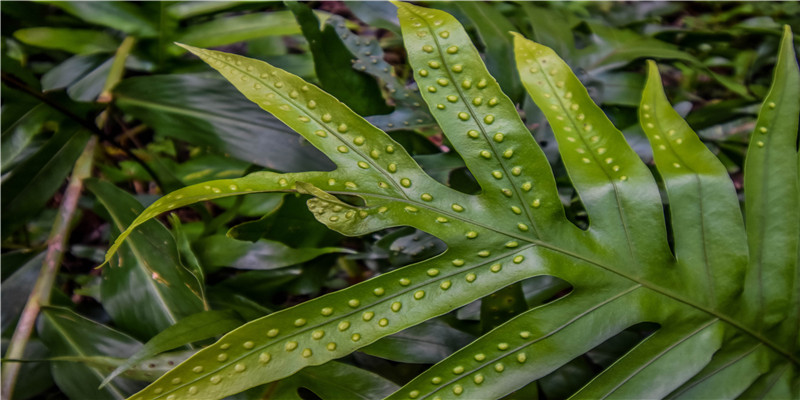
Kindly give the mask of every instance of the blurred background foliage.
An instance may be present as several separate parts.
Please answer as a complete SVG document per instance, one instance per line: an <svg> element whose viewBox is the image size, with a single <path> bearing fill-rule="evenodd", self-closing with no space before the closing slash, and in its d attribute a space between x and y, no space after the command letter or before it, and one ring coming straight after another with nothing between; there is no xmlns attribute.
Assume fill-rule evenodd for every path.
<svg viewBox="0 0 800 400"><path fill-rule="evenodd" d="M480 190L459 158L440 134L410 77L394 6L387 2L2 2L2 326L4 354L27 299L34 290L54 231L63 232L63 260L25 353L13 398L125 398L218 336L250 320L444 251L440 240L410 228L397 228L351 239L326 229L307 212L303 195L257 194L194 205L144 225L131 236L112 266L97 270L109 242L146 206L163 194L190 184L263 170L281 171L332 170L333 164L295 133L243 97L232 86L172 42L208 47L261 59L319 85L399 141L434 178L466 193ZM800 3L792 2L419 2L454 14L467 27L493 75L513 101L553 165L570 218L580 225L586 218L559 161L557 146L546 120L521 87L514 65L509 31L517 31L558 51L645 161L653 160L635 117L647 59L658 59L670 99L712 150L722 159L740 189L744 153L757 108L767 90L783 23L800 33ZM236 398L353 398L355 393L380 398L476 337L517 313L563 295L569 286L553 278L541 277L523 282L525 298L513 306L495 305L488 298L382 340L342 360L304 370L293 377L243 393ZM574 391L646 335L651 326L635 326L516 395L557 400ZM74 211L58 224L72 167L88 157L92 170ZM105 377L115 369L120 375L98 390Z"/></svg>

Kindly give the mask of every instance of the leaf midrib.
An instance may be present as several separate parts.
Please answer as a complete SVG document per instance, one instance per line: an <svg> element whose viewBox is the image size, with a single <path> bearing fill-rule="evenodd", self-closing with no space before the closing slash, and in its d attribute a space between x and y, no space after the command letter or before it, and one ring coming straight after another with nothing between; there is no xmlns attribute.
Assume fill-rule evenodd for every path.
<svg viewBox="0 0 800 400"><path fill-rule="evenodd" d="M79 356L84 357L88 357L85 353L81 351L78 345L73 341L71 337L56 320L56 318L48 318L54 328L59 332L61 337L65 339L72 348ZM106 387L113 389L114 394L118 395L118 399L119 398L123 399L127 397L122 393L119 390L111 381ZM102 381L105 377L99 371L92 367L87 367Z"/></svg>
<svg viewBox="0 0 800 400"><path fill-rule="evenodd" d="M293 331L291 334L282 334L274 337L266 344L250 349L235 359L231 359L212 371L200 374L193 380L182 384L169 391L165 391L155 398L161 398L170 394L184 387L201 380L222 370L237 362L252 356L265 349L278 343L281 339L298 336L318 328L322 325L329 324L333 321L339 321L370 309L375 308L380 304L395 301L398 297L411 292L424 286L430 285L434 282L441 281L463 273L489 264L509 256L508 254L501 255L483 259L478 263L465 268L457 268L451 273L442 275L414 284L405 287L389 296L382 297L381 299L367 306L359 307L333 319L317 324L309 325L304 328ZM513 249L509 253L521 252L536 245L532 243L529 245ZM424 261L431 261L443 257L446 252L439 255ZM360 347L365 347L374 342L366 343ZM279 311L283 312L292 308Z"/></svg>
<svg viewBox="0 0 800 400"><path fill-rule="evenodd" d="M672 142L666 139L664 126L668 125L661 122L661 116L656 105L659 100L653 100L652 116L654 121L660 128L660 133L665 139L666 146L674 157L677 158L681 165L691 172L690 176L692 177L698 193L699 220L702 246L703 259L706 275L709 293L709 297L712 307L717 307L717 301L715 293L715 282L712 275L710 261L708 255L709 251L708 246L705 217L704 212L705 197L703 195L703 187L700 180L700 173L694 169L674 147ZM679 255L676 249L675 253L676 259Z"/></svg>
<svg viewBox="0 0 800 400"><path fill-rule="evenodd" d="M580 313L559 326L534 340L527 342L512 349L507 350L501 355L491 358L487 358L485 362L481 362L475 367L470 370L475 371L483 368L525 348L531 346L549 338L566 328L587 315L629 294L643 286L640 284L636 284L619 293L614 295L607 299ZM441 384L440 387L444 387L461 379L465 375L461 374L459 376ZM435 392L432 392L425 395L423 399L428 397ZM560 300L566 300L567 297L552 302L554 303ZM541 306L548 306L546 304Z"/></svg>
<svg viewBox="0 0 800 400"><path fill-rule="evenodd" d="M622 212L623 208L617 182L613 178L603 166L598 156L595 152L591 151L591 147L581 132L580 126L570 112L562 113L567 117L574 131L583 145L588 149L593 161L597 164L605 176L607 181L611 184L614 190L614 198L617 205L617 212L625 236L629 254L632 260L637 260L633 248L633 242L631 238L624 212ZM552 81L546 73L543 73L545 81L550 88L551 92L556 93L556 88ZM561 96L554 96L563 111L568 109L568 108ZM546 69L538 59L535 59L540 71L545 71ZM589 219L591 227L591 215ZM569 75L573 72L568 71Z"/></svg>
<svg viewBox="0 0 800 400"><path fill-rule="evenodd" d="M145 107L178 115L187 116L203 120L209 120L249 129L260 129L262 126L216 113L212 111L203 111L190 108L182 108L172 105L153 101L149 101L116 93L115 95L118 101L136 106Z"/></svg>
<svg viewBox="0 0 800 400"><path fill-rule="evenodd" d="M720 366L710 373L697 380L692 382L678 391L670 394L670 399L678 399L684 393L713 377L718 373L739 362L747 357L758 349L764 343L757 343L749 349L731 360Z"/></svg>
<svg viewBox="0 0 800 400"><path fill-rule="evenodd" d="M168 318L173 324L177 322L177 317L172 312L172 311L163 298L161 292L151 277L145 274L144 280L153 291L158 302ZM141 252L135 244L135 239L129 246L135 257L139 260L145 260ZM124 229L125 225L114 212L109 212L109 213L115 224L120 229ZM102 200L101 201L110 211L111 207ZM136 271L145 272L140 268L135 268ZM146 262L140 262L146 268Z"/></svg>
<svg viewBox="0 0 800 400"><path fill-rule="evenodd" d="M347 140L344 140L342 135L336 130L331 128L328 123L321 121L317 116L310 113L303 107L299 105L292 99L279 91L271 89L270 84L262 80L260 76L255 75L221 58L218 58L214 55L205 54L206 57L213 57L217 60L223 62L231 68L238 70L241 74L250 76L254 80L260 82L266 88L270 88L270 92L274 93L288 103L292 105L295 111L300 112L326 130L350 150L357 154L383 176L389 182L394 186L395 190L407 200L409 199L402 187L400 187L398 182L381 167L375 160L368 156ZM362 119L366 124L385 134L382 130L372 125L367 121ZM361 119L355 112L352 113ZM350 109L345 105L341 105L344 107ZM290 75L288 72L281 71ZM399 144L397 145L402 148Z"/></svg>
<svg viewBox="0 0 800 400"><path fill-rule="evenodd" d="M641 372L648 367L660 359L665 355L670 352L678 346L684 343L696 335L702 332L713 324L719 322L719 319L714 318L678 340L678 341L672 343L660 352L657 355L646 362L640 365L623 379L617 383L617 385L609 390L601 399L602 400L606 399Z"/></svg>
<svg viewBox="0 0 800 400"><path fill-rule="evenodd" d="M510 177L512 176L495 145L493 140L489 136L483 124L482 125L474 108L457 81L450 67L449 62L442 51L442 47L427 18L424 18L407 7L407 11L411 12L424 21L430 35L436 44L436 49L443 64L443 68L466 107L472 119L476 124L480 130L482 136L491 149L502 169L504 178L508 179L513 189L516 199L520 201L528 221L533 229L536 237L541 237L537 223L533 218L521 194L518 186ZM501 90L501 95L505 95Z"/></svg>

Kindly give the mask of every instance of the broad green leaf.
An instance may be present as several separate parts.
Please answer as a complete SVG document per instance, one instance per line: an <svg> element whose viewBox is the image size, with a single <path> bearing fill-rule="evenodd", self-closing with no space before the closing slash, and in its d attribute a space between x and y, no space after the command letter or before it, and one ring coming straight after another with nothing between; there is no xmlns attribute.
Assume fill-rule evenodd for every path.
<svg viewBox="0 0 800 400"><path fill-rule="evenodd" d="M308 368L291 377L280 381L272 394L272 398L290 400L302 400L298 393L297 388L306 388L324 400L353 399L361 399L366 400L382 398L398 388L396 384L374 373L343 363L332 361L322 365Z"/></svg>
<svg viewBox="0 0 800 400"><path fill-rule="evenodd" d="M513 26L493 4L482 2L458 2L458 9L464 13L476 28L486 51L486 66L492 74L497 79L501 89L513 99L518 99L522 94L522 87L520 83L519 76L515 69L515 63L513 53L513 44L509 32L515 30Z"/></svg>
<svg viewBox="0 0 800 400"><path fill-rule="evenodd" d="M525 3L521 5L531 23L535 41L552 49L570 64L572 57L576 49L572 28L574 24L569 21L568 17L565 13L546 7L535 5L531 3Z"/></svg>
<svg viewBox="0 0 800 400"><path fill-rule="evenodd" d="M123 80L114 90L116 104L123 110L155 128L158 133L203 146L207 146L210 150L229 155L251 163L282 171L317 170L330 169L330 164L317 150L293 136L281 122L262 112L254 105L238 95L224 81L193 75L171 75L167 76L139 77Z"/></svg>
<svg viewBox="0 0 800 400"><path fill-rule="evenodd" d="M123 362L116 365L114 371L105 378L102 385L106 384L119 375L127 372L137 364L148 364L147 360L157 355L176 348L202 340L219 336L241 325L241 321L228 312L222 311L206 311L188 316L160 332L146 343L142 348Z"/></svg>
<svg viewBox="0 0 800 400"><path fill-rule="evenodd" d="M196 243L197 253L200 263L207 268L216 268L226 266L241 269L274 269L293 265L308 261L324 254L337 253L353 253L353 251L345 248L331 247L324 247L292 248L280 242L265 239L261 239L253 243L233 239L224 235L213 235L202 239Z"/></svg>
<svg viewBox="0 0 800 400"><path fill-rule="evenodd" d="M2 289L0 290L2 309L0 316L2 323L0 330L4 331L16 322L25 306L28 297L35 285L44 260L45 253L42 252L31 258L12 274L2 282ZM7 263L5 268L9 268Z"/></svg>
<svg viewBox="0 0 800 400"><path fill-rule="evenodd" d="M762 331L741 295L746 264L742 218L731 183L723 182L724 171L665 100L652 69L639 114L654 151L657 171L665 181L675 248L671 249L661 196L652 173L590 97L568 66L551 49L514 35L516 61L522 82L553 128L567 173L589 217L584 230L567 221L549 164L518 115L517 110L489 74L463 28L447 13L397 2L408 57L421 93L447 138L481 187L474 196L448 188L425 174L401 146L327 94L299 78L260 61L214 51L186 47L217 70L250 99L306 138L338 165L334 171L280 174L262 171L239 179L213 181L179 190L161 198L139 216L108 251L109 260L128 234L141 224L163 212L196 202L255 192L292 192L310 195L307 205L320 223L352 237L403 224L440 238L448 247L444 253L261 318L236 329L168 373L133 398L138 399L190 395L219 398L286 377L343 356L390 335L474 301L524 279L539 276L556 277L573 288L567 295L518 315L419 375L389 398L499 398L553 372L636 324L652 324L654 332L609 366L575 395L579 397L664 397L724 360L731 342L752 341L763 344L768 370L744 357L742 367L755 377L744 395L762 389L777 397L797 397L796 329L790 317L778 330ZM788 299L798 290L791 279L787 289L769 298ZM696 227L696 219L714 224L713 231ZM797 67L784 45L783 60ZM695 200L672 199L678 195L695 196ZM786 71L778 71L778 81L785 79ZM795 167L796 147L790 146Z"/></svg>
<svg viewBox="0 0 800 400"><path fill-rule="evenodd" d="M83 2L85 1L74 2L46 1L45 3L55 6L85 21L119 30L126 33L141 37L151 37L157 35L157 29L153 21L146 16L139 7L131 3L123 2Z"/></svg>
<svg viewBox="0 0 800 400"><path fill-rule="evenodd" d="M3 173L7 172L17 159L30 149L28 146L33 142L35 137L49 126L49 122L55 122L60 119L51 108L43 104L39 104L30 109L13 122L3 126L1 140L0 152L2 151L0 156Z"/></svg>
<svg viewBox="0 0 800 400"><path fill-rule="evenodd" d="M3 217L1 221L3 236L8 235L32 218L43 209L52 196L62 185L72 166L78 158L90 136L88 132L71 124L60 125L58 132L31 156L17 166L4 177L2 184L2 209Z"/></svg>
<svg viewBox="0 0 800 400"><path fill-rule="evenodd" d="M395 109L392 113L384 115L373 115L366 118L370 123L387 132L400 129L416 129L430 127L433 123L433 119L425 107L417 89L406 88L405 82L400 81L394 74L394 68L384 60L384 53L379 41L373 37L366 37L360 36L350 31L344 19L339 17L331 17L326 23L334 29L343 43L354 57L351 67L357 71L362 71L375 77L380 81L382 87L395 104Z"/></svg>
<svg viewBox="0 0 800 400"><path fill-rule="evenodd" d="M46 362L38 362L49 356L49 351L39 338L32 338L27 344L23 356L25 360L36 360L38 361L23 364L20 368L19 374L14 388L13 399L25 399L34 398L41 393L48 391L54 385L50 364ZM3 338L3 348L4 352L10 339Z"/></svg>
<svg viewBox="0 0 800 400"><path fill-rule="evenodd" d="M438 362L472 341L474 337L467 333L457 330L438 320L431 320L381 339L374 343L361 349L364 353L394 361L409 363L432 364Z"/></svg>
<svg viewBox="0 0 800 400"><path fill-rule="evenodd" d="M22 29L14 32L14 37L23 42L30 45L44 48L61 50L76 54L87 54L107 52L113 52L118 47L118 41L111 36L101 31L63 28L38 27Z"/></svg>
<svg viewBox="0 0 800 400"><path fill-rule="evenodd" d="M102 91L104 83L110 72L114 59L110 58L99 64L96 68L86 71L85 75L81 75L79 79L69 84L67 88L67 93L72 100L83 102L94 102ZM43 78L43 86L45 85L44 76ZM55 69L50 71L52 73Z"/></svg>
<svg viewBox="0 0 800 400"><path fill-rule="evenodd" d="M180 42L202 47L215 47L267 36L279 36L301 34L300 28L289 11L275 11L232 16L226 16L203 23L190 26L176 39Z"/></svg>
<svg viewBox="0 0 800 400"><path fill-rule="evenodd" d="M135 231L110 268L104 270L104 277L100 289L104 307L116 324L137 337L146 339L173 325L183 318L204 310L197 279L180 263L174 239L168 230L157 221L152 221ZM142 207L137 201L124 191L109 183L97 180L86 180L86 186L108 212L113 232L117 232L129 224Z"/></svg>
<svg viewBox="0 0 800 400"><path fill-rule="evenodd" d="M768 350L760 343L749 340L736 340L723 347L711 362L698 374L668 396L671 399L727 398L736 398L755 381L759 374L769 371L769 366L767 354Z"/></svg>
<svg viewBox="0 0 800 400"><path fill-rule="evenodd" d="M193 351L177 351L139 360L136 364L128 366L126 370L120 374L121 378L138 381L151 382L156 379L167 371L185 360L195 352ZM58 357L50 357L47 361L58 363L80 363L88 367L104 372L112 371L127 361L123 358L104 356L60 356Z"/></svg>
<svg viewBox="0 0 800 400"><path fill-rule="evenodd" d="M307 5L294 1L290 1L285 3L296 18L309 45L310 51L313 57L316 74L322 88L327 92L340 99L358 114L365 115L386 113L390 110L383 100L377 83L366 74L353 69L352 56L334 28L326 24L321 29L319 19Z"/></svg>
<svg viewBox="0 0 800 400"><path fill-rule="evenodd" d="M576 62L588 70L599 72L622 66L636 59L647 58L678 60L689 63L694 68L707 74L733 92L749 100L752 97L745 86L714 72L689 53L680 50L675 46L651 37L639 35L633 31L606 27L596 23L589 23L592 34L593 46L587 46L576 52Z"/></svg>
<svg viewBox="0 0 800 400"><path fill-rule="evenodd" d="M642 98L639 114L643 129L651 143L656 165L665 184L670 206L670 214L678 272L685 288L691 292L702 293L708 297L703 301L715 308L728 308L740 289L744 268L747 262L746 239L735 189L725 167L708 149L689 126L670 105L664 93L656 64L650 60L648 78Z"/></svg>
<svg viewBox="0 0 800 400"><path fill-rule="evenodd" d="M69 58L51 69L41 77L42 91L50 91L69 87L85 77L105 62L109 57L103 54L90 54L88 55L77 55Z"/></svg>
<svg viewBox="0 0 800 400"><path fill-rule="evenodd" d="M170 4L167 8L168 14L178 19L183 19L205 14L226 10L250 2L244 1L186 1L178 3Z"/></svg>
<svg viewBox="0 0 800 400"><path fill-rule="evenodd" d="M798 156L797 151L798 115L800 111L800 74L792 40L791 32L787 25L785 29L775 70L775 78L762 106L751 137L745 164L745 214L750 255L750 261L747 271L745 294L750 314L758 318L756 323L760 332L766 331L785 320L788 328L781 339L782 343L795 345L800 315L796 312L798 284L798 248L800 240L800 194L798 186Z"/></svg>
<svg viewBox="0 0 800 400"><path fill-rule="evenodd" d="M53 307L42 307L38 330L40 336L54 357L89 357L96 356L115 357L131 355L142 345L131 337L78 315L66 309ZM121 378L116 379L101 389L97 389L107 370L96 365L83 365L71 363L53 362L51 368L55 382L64 393L71 398L100 399L123 399L139 388L140 384Z"/></svg>

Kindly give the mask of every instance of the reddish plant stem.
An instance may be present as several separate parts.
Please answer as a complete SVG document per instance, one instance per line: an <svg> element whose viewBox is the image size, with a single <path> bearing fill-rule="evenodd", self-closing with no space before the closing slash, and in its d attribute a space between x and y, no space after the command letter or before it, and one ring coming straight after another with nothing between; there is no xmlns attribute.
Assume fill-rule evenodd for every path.
<svg viewBox="0 0 800 400"><path fill-rule="evenodd" d="M6 359L22 359L24 351L34 328L41 306L49 303L51 293L68 241L71 230L71 221L75 213L83 184L83 180L89 177L92 169L94 152L97 142L97 136L92 136L75 164L70 181L66 190L47 243L47 248L43 265L36 283L23 310L4 357ZM21 366L20 362L4 362L2 370L2 399L7 400L12 399L13 390Z"/></svg>

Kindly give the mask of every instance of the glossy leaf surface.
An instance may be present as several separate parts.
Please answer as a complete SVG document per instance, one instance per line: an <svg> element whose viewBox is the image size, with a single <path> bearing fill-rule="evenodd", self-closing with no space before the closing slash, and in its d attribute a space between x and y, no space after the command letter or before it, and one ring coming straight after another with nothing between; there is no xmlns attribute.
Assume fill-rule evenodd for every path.
<svg viewBox="0 0 800 400"><path fill-rule="evenodd" d="M57 28L41 27L39 28L30 28L19 30L14 33L14 37L23 42L31 45L45 48L61 50L77 54L87 54L107 52L113 52L117 47L118 43L116 39L109 35L100 31Z"/></svg>
<svg viewBox="0 0 800 400"><path fill-rule="evenodd" d="M205 311L185 317L173 325L165 329L151 339L138 351L122 363L118 364L112 373L103 380L104 385L120 374L126 373L138 364L146 363L147 360L161 353L187 345L191 343L221 335L239 326L241 321L228 312L218 311Z"/></svg>
<svg viewBox="0 0 800 400"><path fill-rule="evenodd" d="M100 292L106 309L117 324L138 337L146 339L171 326L183 318L204 310L196 278L180 263L174 239L168 230L158 221L151 221L134 232L116 259L112 261L112 267L105 270ZM143 207L128 194L115 186L106 182L97 180L87 180L86 185L108 212L115 231L122 230Z"/></svg>
<svg viewBox="0 0 800 400"><path fill-rule="evenodd" d="M223 81L194 75L175 75L134 78L126 80L116 87L114 93L119 107L152 126L161 134L206 146L210 149L252 163L281 171L330 169L331 164L315 149L306 142L300 140L283 124L240 96L231 96L233 89Z"/></svg>
<svg viewBox="0 0 800 400"><path fill-rule="evenodd" d="M385 397L398 388L396 384L374 373L343 363L332 361L322 365L306 368L295 375L280 382L272 393L272 397L289 400L302 400L298 393L298 388L306 388L324 400L351 399L361 399L365 400Z"/></svg>
<svg viewBox="0 0 800 400"><path fill-rule="evenodd" d="M39 328L39 334L52 352L50 356L61 357L108 357L132 355L141 345L135 339L80 316L71 311L60 308L49 307L42 310ZM63 362L54 362L51 367L54 379L61 389L72 398L113 399L125 399L125 394L135 390L140 384L121 378L114 380L102 389L98 388L107 370L97 364L87 365Z"/></svg>
<svg viewBox="0 0 800 400"><path fill-rule="evenodd" d="M764 393L774 397L797 397L797 316L750 311L743 278L752 259L744 240L753 248L753 234L744 231L742 215L725 169L667 102L653 64L640 105L640 121L649 141L671 205L667 222L655 177L599 107L567 65L550 49L515 34L513 40L520 79L553 128L567 173L588 215L589 227L580 229L566 218L548 162L507 97L487 71L464 29L449 14L398 2L400 22L414 76L435 119L480 186L481 192L472 196L450 189L426 175L401 146L330 96L297 77L262 62L230 54L186 47L220 72L246 96L306 138L338 165L335 171L282 174L263 172L232 180L220 180L185 188L164 196L142 213L110 249L109 257L135 227L162 212L196 202L252 192L296 192L312 196L307 206L319 221L342 234L359 235L404 224L436 236L449 246L444 253L246 324L200 352L138 394L134 399L194 395L217 398L289 376L308 366L319 365L534 275L551 275L572 285L569 294L518 315L419 375L389 398L499 398L547 375L632 326L646 321L658 329L574 394L577 398L636 398L688 394L685 384L700 392L715 389L698 381L745 371L752 379L714 393ZM787 29L775 82L795 99L799 85L786 85L796 78L797 64ZM797 167L796 128L775 130L776 141L786 141L785 161ZM767 295L781 305L796 301L797 279L789 278L782 293ZM797 276L797 252L795 246L784 254L783 274ZM751 341L763 347L754 360L736 346ZM800 111L795 101L787 101L783 113L796 119ZM766 331L759 320L766 315L781 327ZM358 195L364 205L346 203L339 195ZM767 187L747 189L763 197L775 195ZM796 212L797 203L787 203L790 212ZM668 232L674 237L674 251L670 248ZM797 219L777 224L796 226Z"/></svg>

